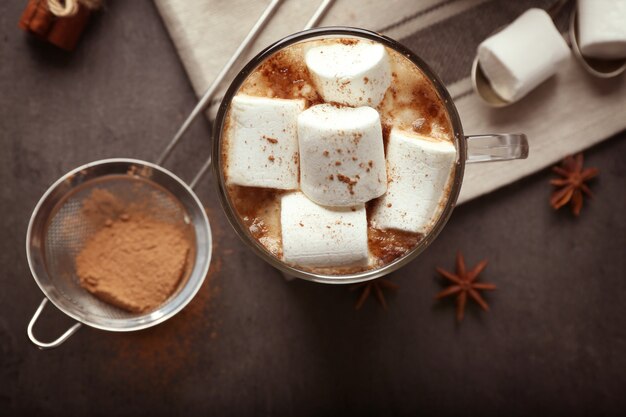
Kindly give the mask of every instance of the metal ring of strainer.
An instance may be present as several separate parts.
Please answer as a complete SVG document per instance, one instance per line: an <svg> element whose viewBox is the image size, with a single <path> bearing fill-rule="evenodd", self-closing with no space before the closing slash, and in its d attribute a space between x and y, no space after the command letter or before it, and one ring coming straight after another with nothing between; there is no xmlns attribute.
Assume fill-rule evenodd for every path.
<svg viewBox="0 0 626 417"><path fill-rule="evenodd" d="M212 247L210 226L202 204L190 187L172 173L157 165L143 161L131 159L108 159L94 162L75 169L64 176L51 186L38 203L31 217L27 233L26 246L28 262L34 279L46 296L34 316L28 328L29 337L40 349L58 346L79 328L81 323L103 330L116 331L133 331L153 326L173 316L188 304L201 287L209 268ZM173 223L187 229L192 248L187 261L187 267L177 290L158 309L142 314L128 313L100 300L80 286L75 269L75 257L87 241L97 230L83 210L83 203L94 189L106 190L124 203L149 201L151 215L162 221ZM32 327L48 300L66 314L79 322L53 343L44 343L37 340L32 333Z"/></svg>

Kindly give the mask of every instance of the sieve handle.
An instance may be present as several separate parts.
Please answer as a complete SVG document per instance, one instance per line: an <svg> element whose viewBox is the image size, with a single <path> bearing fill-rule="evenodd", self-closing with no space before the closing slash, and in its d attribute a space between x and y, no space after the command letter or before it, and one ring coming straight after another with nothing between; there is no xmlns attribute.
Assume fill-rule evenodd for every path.
<svg viewBox="0 0 626 417"><path fill-rule="evenodd" d="M27 332L28 336L32 343L36 345L40 349L49 349L54 348L59 346L63 343L79 329L82 325L81 323L77 323L74 325L58 338L50 343L45 343L40 341L34 336L33 331L33 327L40 315L48 301L48 299L44 298L36 311L31 319L27 328Z"/></svg>

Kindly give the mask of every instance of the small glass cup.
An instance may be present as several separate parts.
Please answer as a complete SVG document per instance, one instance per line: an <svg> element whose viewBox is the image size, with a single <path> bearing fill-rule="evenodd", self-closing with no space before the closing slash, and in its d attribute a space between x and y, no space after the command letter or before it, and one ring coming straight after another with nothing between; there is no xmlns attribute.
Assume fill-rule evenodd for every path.
<svg viewBox="0 0 626 417"><path fill-rule="evenodd" d="M347 27L324 27L299 32L288 36L271 45L250 60L233 81L226 92L219 108L214 126L214 140L212 152L213 170L219 189L220 201L229 221L241 239L260 257L288 277L295 277L319 283L344 284L361 282L378 278L397 270L417 257L431 244L446 224L456 204L463 178L466 163L523 159L528 156L528 143L525 134L489 134L468 136L464 135L460 119L451 97L441 80L424 61L397 41L377 33L363 29ZM268 58L284 48L297 43L319 39L346 38L371 40L382 44L402 54L421 70L431 82L444 104L452 126L457 155L455 170L449 197L438 219L430 231L415 247L399 258L381 267L361 272L342 275L328 275L302 270L281 261L273 255L249 233L237 214L226 189L222 160L223 130L231 101L249 75Z"/></svg>

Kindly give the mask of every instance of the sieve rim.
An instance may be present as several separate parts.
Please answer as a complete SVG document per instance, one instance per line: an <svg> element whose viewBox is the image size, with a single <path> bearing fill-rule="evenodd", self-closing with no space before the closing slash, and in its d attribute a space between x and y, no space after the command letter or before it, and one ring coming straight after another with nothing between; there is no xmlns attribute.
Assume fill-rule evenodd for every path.
<svg viewBox="0 0 626 417"><path fill-rule="evenodd" d="M34 208L29 220L26 236L26 248L27 260L32 277L44 295L55 307L68 316L77 321L90 327L106 331L127 332L145 329L159 324L173 317L186 307L197 294L205 281L211 262L213 245L212 240L212 233L210 223L204 207L192 188L176 175L170 171L156 164L143 160L131 158L108 158L94 161L80 166L68 172L62 176L50 186L41 197ZM180 290L191 289L185 298L179 299L175 297L169 299L157 309L131 319L144 318L156 315L153 319L127 326L116 327L98 323L82 316L60 304L50 293L48 289L41 280L34 264L34 255L31 243L33 238L33 227L43 206L47 203L52 194L68 179L82 171L109 164L124 164L147 167L173 179L192 200L199 210L201 221L206 231L207 250L204 258L196 256L194 267L204 261L199 278L193 282L190 278ZM170 310L166 310L166 306L172 305L174 301L180 301ZM199 227L192 225L195 233L202 232ZM130 319L115 319L120 322L130 321ZM157 182L144 177L147 181ZM172 197L181 200L178 196Z"/></svg>

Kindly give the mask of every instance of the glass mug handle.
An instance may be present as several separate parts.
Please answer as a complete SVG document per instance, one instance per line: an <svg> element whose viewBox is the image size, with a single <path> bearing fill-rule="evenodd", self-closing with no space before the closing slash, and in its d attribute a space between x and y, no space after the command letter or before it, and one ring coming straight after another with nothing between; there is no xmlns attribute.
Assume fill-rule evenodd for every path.
<svg viewBox="0 0 626 417"><path fill-rule="evenodd" d="M527 138L525 134L518 133L516 134L499 134L473 135L465 136L467 147L467 156L466 163L472 163L509 160L518 159L527 159L529 152L529 147Z"/></svg>

